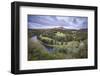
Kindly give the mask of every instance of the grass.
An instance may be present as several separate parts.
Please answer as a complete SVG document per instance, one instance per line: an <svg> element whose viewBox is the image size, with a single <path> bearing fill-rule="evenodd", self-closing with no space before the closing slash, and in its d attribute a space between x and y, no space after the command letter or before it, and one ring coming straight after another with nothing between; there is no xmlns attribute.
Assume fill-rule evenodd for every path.
<svg viewBox="0 0 100 76"><path fill-rule="evenodd" d="M57 36L60 37L65 37L65 34L61 32L58 32L54 34Z"/></svg>
<svg viewBox="0 0 100 76"><path fill-rule="evenodd" d="M38 31L35 30L35 36L37 32L38 32L37 38L39 38L35 41L31 39L32 33L34 36L34 32L31 32L31 35L29 35L28 46L28 60L46 60L61 59L74 59L87 58L88 56L87 47L88 49L87 40L87 33L82 31L83 32L78 31L80 32L74 31L76 32L69 31L65 31L65 30L61 32L62 31L49 30L49 34L47 29L45 32L44 29L42 33L42 29L40 32ZM45 44L46 45L54 48L51 53L47 50L47 48L42 44Z"/></svg>
<svg viewBox="0 0 100 76"><path fill-rule="evenodd" d="M51 39L51 38L40 35L40 37L41 39L50 41L54 39Z"/></svg>

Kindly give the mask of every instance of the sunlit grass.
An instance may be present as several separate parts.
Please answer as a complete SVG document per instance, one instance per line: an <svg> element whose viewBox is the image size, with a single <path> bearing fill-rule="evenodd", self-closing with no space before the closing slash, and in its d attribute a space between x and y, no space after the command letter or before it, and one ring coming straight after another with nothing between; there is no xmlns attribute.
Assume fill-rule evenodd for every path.
<svg viewBox="0 0 100 76"><path fill-rule="evenodd" d="M54 34L57 36L60 37L65 37L65 34L61 32L58 32Z"/></svg>

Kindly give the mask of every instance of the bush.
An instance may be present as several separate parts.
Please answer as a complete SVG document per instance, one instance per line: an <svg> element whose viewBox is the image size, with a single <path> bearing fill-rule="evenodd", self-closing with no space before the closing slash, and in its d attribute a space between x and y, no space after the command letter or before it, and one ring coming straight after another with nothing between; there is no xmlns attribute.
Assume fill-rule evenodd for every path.
<svg viewBox="0 0 100 76"><path fill-rule="evenodd" d="M77 41L71 41L67 43L67 47L70 48L77 48L79 46L79 42Z"/></svg>

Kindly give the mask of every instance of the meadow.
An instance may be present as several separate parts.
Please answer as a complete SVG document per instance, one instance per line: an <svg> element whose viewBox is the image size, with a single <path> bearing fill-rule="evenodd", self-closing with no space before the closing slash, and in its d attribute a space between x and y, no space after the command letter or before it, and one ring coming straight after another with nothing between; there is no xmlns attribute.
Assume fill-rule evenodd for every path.
<svg viewBox="0 0 100 76"><path fill-rule="evenodd" d="M87 35L88 37L87 29L81 29L77 30L73 29L65 29L61 27L60 28L46 29L28 29L28 59L29 61L36 60L48 60L63 59L78 59L87 58L88 56L88 43L86 42L88 42L87 38L88 40Z"/></svg>

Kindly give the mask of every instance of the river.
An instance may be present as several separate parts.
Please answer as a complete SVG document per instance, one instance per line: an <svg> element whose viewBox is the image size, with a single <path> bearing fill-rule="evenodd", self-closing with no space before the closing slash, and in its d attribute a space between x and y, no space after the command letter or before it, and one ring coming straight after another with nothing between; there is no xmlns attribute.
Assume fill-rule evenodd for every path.
<svg viewBox="0 0 100 76"><path fill-rule="evenodd" d="M41 44L44 45L45 48L50 52L52 52L54 48L46 45L47 44ZM38 39L36 35L34 35L34 37L33 35L31 39L34 41L38 41Z"/></svg>

